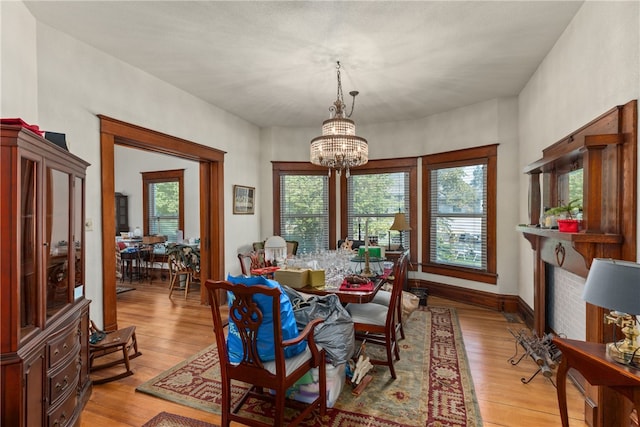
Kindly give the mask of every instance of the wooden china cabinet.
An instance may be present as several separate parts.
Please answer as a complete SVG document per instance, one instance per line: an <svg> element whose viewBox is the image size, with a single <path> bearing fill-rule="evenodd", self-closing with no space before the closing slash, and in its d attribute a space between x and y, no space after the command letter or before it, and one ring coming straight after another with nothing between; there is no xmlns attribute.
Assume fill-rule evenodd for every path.
<svg viewBox="0 0 640 427"><path fill-rule="evenodd" d="M0 273L1 284L0 361L0 426L71 426L79 424L80 414L91 392L88 361L89 303L84 296L85 270L84 202L85 198L85 173L88 163L21 126L1 124L0 218L2 250Z"/></svg>

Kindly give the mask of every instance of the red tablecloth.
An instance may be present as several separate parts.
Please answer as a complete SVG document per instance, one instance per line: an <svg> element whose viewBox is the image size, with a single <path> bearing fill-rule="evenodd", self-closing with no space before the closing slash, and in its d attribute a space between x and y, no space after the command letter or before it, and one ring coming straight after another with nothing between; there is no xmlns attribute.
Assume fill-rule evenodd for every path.
<svg viewBox="0 0 640 427"><path fill-rule="evenodd" d="M280 269L280 267L274 266L272 267L266 267L255 269L251 269L251 274L256 275L268 275Z"/></svg>
<svg viewBox="0 0 640 427"><path fill-rule="evenodd" d="M368 291L372 291L374 288L374 282L370 281L364 284L353 284L349 283L345 280L346 281L343 281L340 287L340 291L361 291L365 292Z"/></svg>

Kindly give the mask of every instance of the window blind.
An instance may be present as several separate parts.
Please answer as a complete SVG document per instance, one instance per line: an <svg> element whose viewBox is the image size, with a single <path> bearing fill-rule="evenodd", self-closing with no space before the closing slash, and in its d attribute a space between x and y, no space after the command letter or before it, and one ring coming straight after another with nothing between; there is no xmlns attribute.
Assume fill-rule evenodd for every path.
<svg viewBox="0 0 640 427"><path fill-rule="evenodd" d="M325 175L316 175L280 174L280 235L286 240L299 241L298 254L314 252L318 250L325 250L329 248L329 210L328 206L329 200L329 178Z"/></svg>
<svg viewBox="0 0 640 427"><path fill-rule="evenodd" d="M367 229L370 238L380 246L389 247L390 243L395 246L400 244L400 232L388 230L393 222L396 213L401 212L405 214L408 222L410 222L409 172L371 173L355 174L352 170L352 174L347 183L347 226L350 234L341 238L347 237L358 240L364 240ZM402 243L405 248L410 247L410 233L405 231L402 238Z"/></svg>
<svg viewBox="0 0 640 427"><path fill-rule="evenodd" d="M430 179L429 197L430 207L430 262L483 270L487 268L487 159L480 159L474 164L467 164L460 166L452 166L429 169Z"/></svg>
<svg viewBox="0 0 640 427"><path fill-rule="evenodd" d="M179 190L179 184L176 180L171 182L148 183L148 226L150 235L163 235L167 236L169 242L177 242L176 232L179 226L178 196Z"/></svg>

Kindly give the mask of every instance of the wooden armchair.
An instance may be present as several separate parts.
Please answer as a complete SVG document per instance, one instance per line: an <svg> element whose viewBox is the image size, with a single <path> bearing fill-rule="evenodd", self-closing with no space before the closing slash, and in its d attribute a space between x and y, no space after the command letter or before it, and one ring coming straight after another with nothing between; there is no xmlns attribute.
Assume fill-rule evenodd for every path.
<svg viewBox="0 0 640 427"><path fill-rule="evenodd" d="M251 276L251 270L253 269L262 268L266 266L264 260L264 251L262 250L245 253L238 254L238 258L240 263L242 275L245 276Z"/></svg>
<svg viewBox="0 0 640 427"><path fill-rule="evenodd" d="M281 288L262 285L249 286L222 281L207 280L205 284L212 313L217 346L220 362L222 389L221 426L228 427L231 421L241 422L246 425L267 427L284 425L284 417L285 403L300 410L289 425L296 425L306 418L317 407L322 417L326 410L326 379L325 352L317 347L313 338L315 326L324 320L318 319L311 321L295 339L283 340L282 326L280 311ZM285 391L314 367L319 368L319 395L310 405L286 399ZM228 315L229 323L234 322L237 327L242 344L243 353L241 362L237 364L229 362L227 342L224 331L224 322L226 317L221 314L220 305L224 303L221 298L228 293L232 294ZM271 309L272 317L273 341L275 357L273 361L263 362L259 356L258 330L265 319L263 311ZM269 424L241 416L238 412L249 397L271 402L272 406L273 421ZM247 383L250 387L232 408L231 380ZM305 351L295 356L285 359L285 348L298 344L306 338L308 344ZM261 308L254 298L261 294L268 302ZM273 390L274 394L265 389Z"/></svg>
<svg viewBox="0 0 640 427"><path fill-rule="evenodd" d="M388 305L378 304L373 302L364 304L348 304L346 307L350 314L354 323L355 334L357 340L366 341L367 345L374 344L384 346L386 350L386 359L371 360L371 364L384 365L389 367L392 378L396 380L396 374L394 366L394 361L399 360L398 335L402 334L401 313L402 309L400 300L408 265L409 252L405 251L397 261L394 268L394 282Z"/></svg>

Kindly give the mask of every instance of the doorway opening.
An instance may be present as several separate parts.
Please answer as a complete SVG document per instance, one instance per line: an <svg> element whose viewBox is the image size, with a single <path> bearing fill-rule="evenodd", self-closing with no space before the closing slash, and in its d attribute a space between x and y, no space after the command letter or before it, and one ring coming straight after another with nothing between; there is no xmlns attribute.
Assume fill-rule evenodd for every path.
<svg viewBox="0 0 640 427"><path fill-rule="evenodd" d="M116 261L114 256L116 245L114 154L116 145L169 155L198 162L199 166L200 195L199 199L201 247L200 272L202 278L222 279L224 268L224 172L223 164L225 152L189 141L127 123L102 115L98 115L100 121L101 153L102 227L103 314L104 330L117 330L116 279L115 275ZM205 287L201 287L200 302L206 303Z"/></svg>

